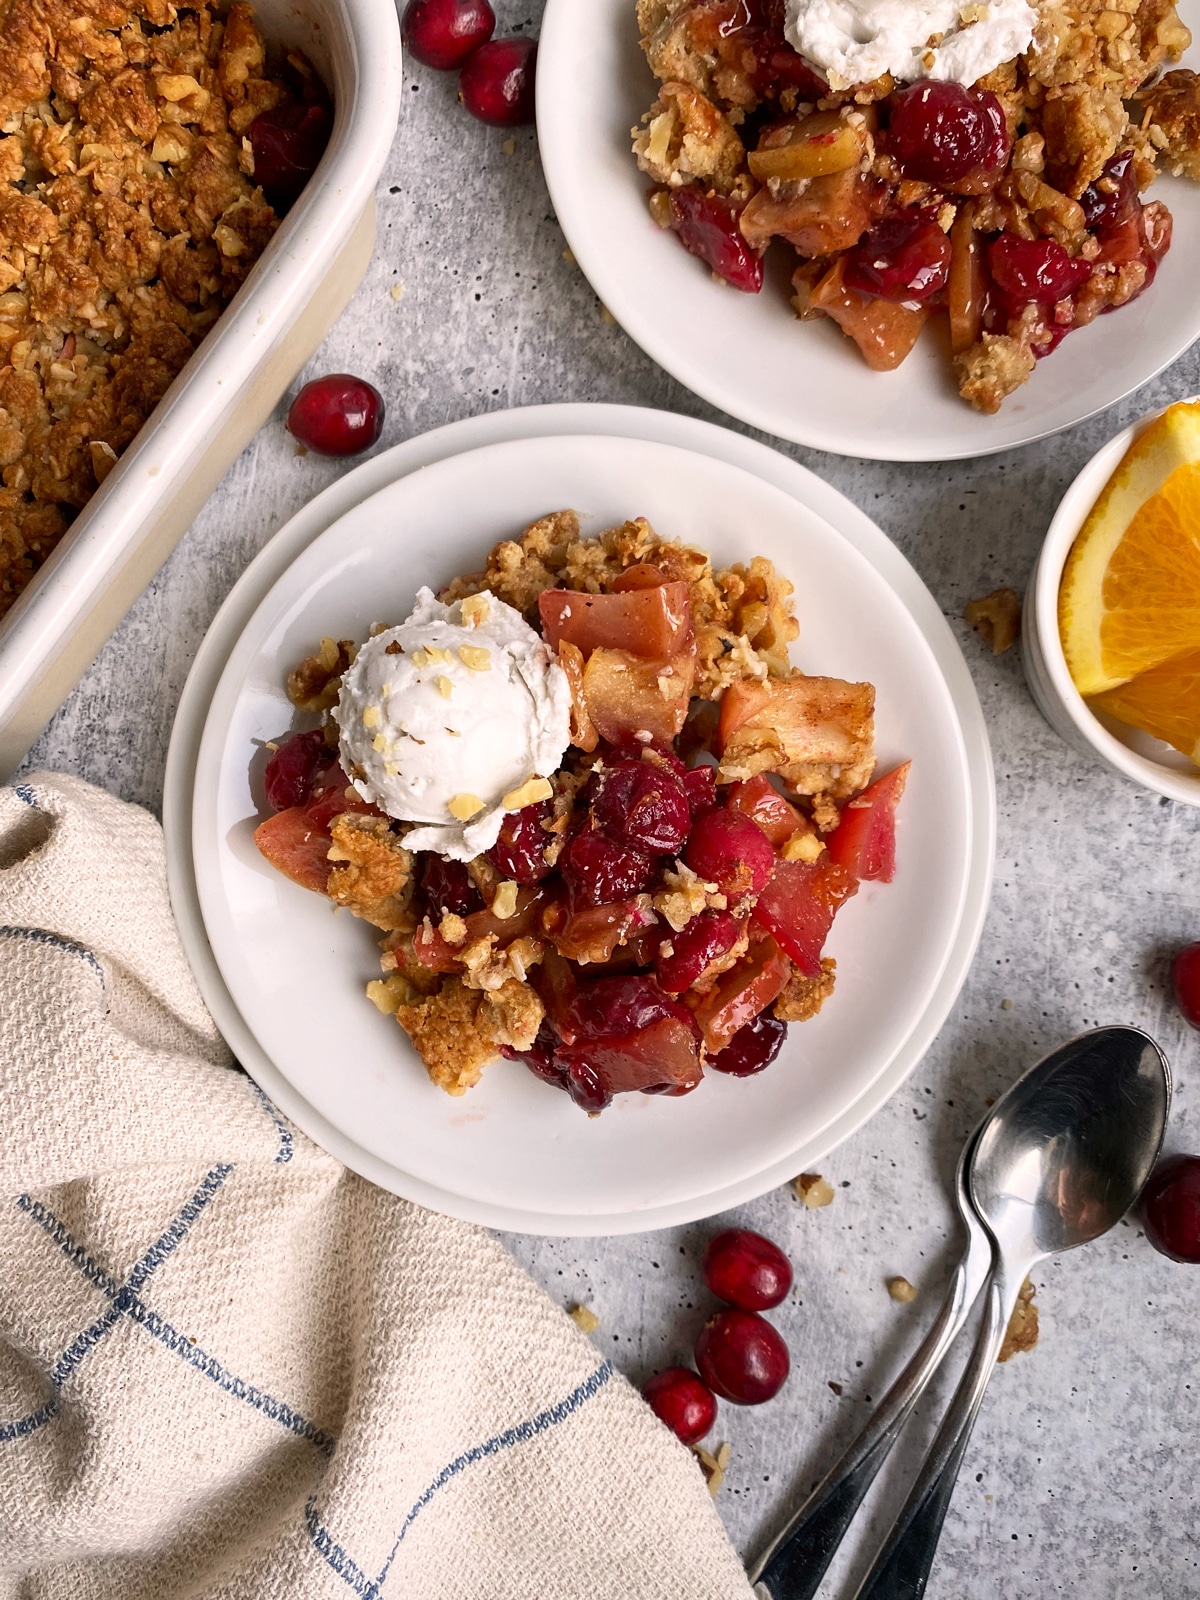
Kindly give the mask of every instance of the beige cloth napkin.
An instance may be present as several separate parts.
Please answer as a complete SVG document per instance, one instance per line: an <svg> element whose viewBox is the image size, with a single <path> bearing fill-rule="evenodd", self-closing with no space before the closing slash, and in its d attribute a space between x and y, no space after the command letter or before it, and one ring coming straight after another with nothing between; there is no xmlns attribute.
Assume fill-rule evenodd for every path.
<svg viewBox="0 0 1200 1600"><path fill-rule="evenodd" d="M694 1462L599 1351L483 1231L412 1206L354 1176L307 1140L231 1062L187 970L168 905L161 834L152 817L73 778L41 774L0 793L0 1595L9 1600L349 1600L652 1600L748 1600L751 1593Z"/></svg>

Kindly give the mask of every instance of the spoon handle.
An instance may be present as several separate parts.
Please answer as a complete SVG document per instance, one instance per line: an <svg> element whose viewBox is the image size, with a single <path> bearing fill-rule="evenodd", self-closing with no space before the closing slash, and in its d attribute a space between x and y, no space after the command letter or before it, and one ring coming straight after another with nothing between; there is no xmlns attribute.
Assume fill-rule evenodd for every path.
<svg viewBox="0 0 1200 1600"><path fill-rule="evenodd" d="M984 1316L972 1355L916 1481L881 1550L856 1595L854 1600L919 1600L924 1593L959 1468L1025 1274L1010 1275L1000 1261L986 1291Z"/></svg>
<svg viewBox="0 0 1200 1600"><path fill-rule="evenodd" d="M986 1279L991 1263L991 1248L981 1230L972 1228L967 1252L955 1270L938 1316L919 1348L871 1414L869 1421L749 1572L759 1600L811 1600L868 1489L912 1409L957 1336Z"/></svg>

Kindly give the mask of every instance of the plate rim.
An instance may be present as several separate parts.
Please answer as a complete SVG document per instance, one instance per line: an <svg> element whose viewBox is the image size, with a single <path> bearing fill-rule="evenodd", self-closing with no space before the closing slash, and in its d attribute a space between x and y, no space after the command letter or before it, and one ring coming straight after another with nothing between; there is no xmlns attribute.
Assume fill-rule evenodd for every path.
<svg viewBox="0 0 1200 1600"><path fill-rule="evenodd" d="M771 408L759 409L752 397L732 408L718 381L692 366L666 339L660 340L645 319L629 316L623 276L583 251L564 218L572 213L572 196L579 190L578 177L567 169L568 158L553 132L551 106L556 92L551 68L559 39L568 33L568 0L546 0L539 38L539 70L536 87L536 116L543 169L554 213L578 266L606 309L628 336L662 369L703 400L749 426L801 446L851 458L906 463L975 459L1034 444L1084 423L1118 405L1158 377L1200 339L1200 326L1154 367L1133 379L1120 392L1061 422L1020 431L1019 436L992 441L969 439L959 444L931 441L928 446L889 448L885 437L849 440L823 433L818 421L780 428L781 417Z"/></svg>
<svg viewBox="0 0 1200 1600"><path fill-rule="evenodd" d="M991 755L979 700L962 652L936 602L910 563L865 513L806 469L766 446L706 422L640 407L570 403L497 412L452 423L408 441L361 465L310 501L273 536L239 579L211 623L185 683L170 740L164 796L168 883L186 954L213 1017L243 1066L303 1130L350 1168L408 1199L484 1225L553 1236L599 1236L658 1228L707 1216L765 1192L844 1141L886 1102L916 1067L957 999L977 947L990 896L996 821ZM488 444L565 435L591 434L671 445L716 457L774 484L830 523L872 564L903 604L927 642L950 695L963 744L970 811L968 859L957 930L927 1006L871 1087L812 1140L748 1178L686 1200L626 1212L553 1215L464 1197L419 1179L360 1147L321 1116L285 1078L244 1022L222 979L204 929L192 852L192 808L197 759L207 717L226 659L255 611L292 562L335 521L366 499L414 470Z"/></svg>

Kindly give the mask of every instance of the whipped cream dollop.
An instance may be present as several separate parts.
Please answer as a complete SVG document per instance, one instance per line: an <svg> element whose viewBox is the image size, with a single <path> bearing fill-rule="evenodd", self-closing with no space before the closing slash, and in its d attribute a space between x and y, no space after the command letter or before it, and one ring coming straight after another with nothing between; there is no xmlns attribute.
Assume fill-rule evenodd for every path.
<svg viewBox="0 0 1200 1600"><path fill-rule="evenodd" d="M826 0L787 0L785 35L794 48L826 73L834 89L871 81L889 72L899 83L931 78L969 85L1030 47L1038 8L1027 0Z"/></svg>
<svg viewBox="0 0 1200 1600"><path fill-rule="evenodd" d="M520 613L486 591L448 606L423 587L406 622L369 638L344 676L334 717L339 729L342 761L358 793L394 818L420 824L406 835L405 846L468 861L495 845L505 813L550 796L549 778L559 766L569 743L571 697L568 679L547 645Z"/></svg>

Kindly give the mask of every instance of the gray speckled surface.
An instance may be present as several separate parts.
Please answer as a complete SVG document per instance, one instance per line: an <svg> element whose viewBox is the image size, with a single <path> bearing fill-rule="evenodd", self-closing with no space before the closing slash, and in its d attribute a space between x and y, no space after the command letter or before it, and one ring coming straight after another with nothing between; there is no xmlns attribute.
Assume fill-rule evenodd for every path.
<svg viewBox="0 0 1200 1600"><path fill-rule="evenodd" d="M739 1549L753 1551L795 1490L807 1489L902 1363L932 1315L958 1245L946 1197L959 1145L990 1097L1046 1048L1093 1022L1130 1021L1151 1030L1172 1057L1178 1082L1170 1144L1200 1147L1194 1088L1198 1042L1173 1011L1166 986L1167 952L1200 933L1196 871L1200 813L1144 794L1063 745L1032 708L1016 650L993 660L959 619L966 600L1005 582L1021 588L1058 497L1085 460L1127 420L1200 387L1200 351L1193 351L1154 384L1103 417L1022 452L955 464L896 466L836 458L783 446L873 515L916 565L961 639L983 702L995 752L1000 818L995 895L972 976L928 1058L886 1108L823 1165L838 1194L830 1209L807 1213L785 1189L732 1214L788 1247L797 1265L797 1289L774 1317L792 1345L793 1376L779 1400L754 1412L725 1406L713 1438L730 1440L734 1455L719 1505ZM1088 1600L1179 1600L1200 1593L1196 1336L1200 1275L1154 1254L1134 1224L1037 1272L1041 1344L999 1371L986 1399L945 1530L929 1600L1011 1600L1062 1595ZM379 195L379 244L369 276L310 368L361 372L381 388L390 408L381 447L480 410L567 399L649 404L730 423L675 384L608 321L565 250L541 180L532 130L505 137L472 122L453 102L453 82L413 71L403 121ZM76 771L125 797L157 807L174 707L197 643L230 584L276 528L340 469L294 452L280 410L247 451L32 753L28 764ZM698 1274L699 1253L718 1224L591 1242L511 1237L511 1249L559 1302L587 1301L602 1319L594 1338L635 1381L686 1355L709 1304ZM884 1280L900 1272L922 1289L913 1305L892 1302ZM501 22L536 27L536 9L501 5ZM854 1552L837 1565L826 1592L847 1593Z"/></svg>

